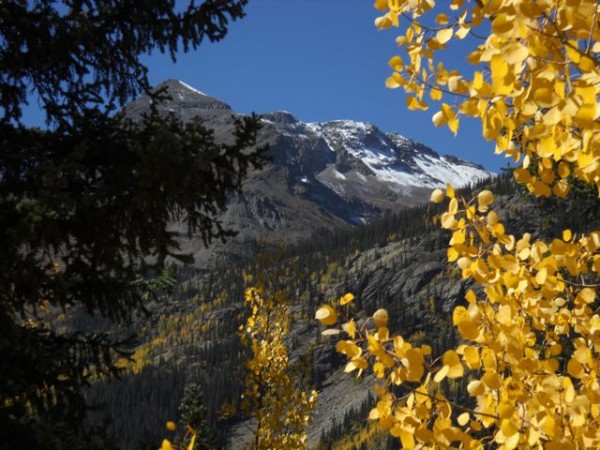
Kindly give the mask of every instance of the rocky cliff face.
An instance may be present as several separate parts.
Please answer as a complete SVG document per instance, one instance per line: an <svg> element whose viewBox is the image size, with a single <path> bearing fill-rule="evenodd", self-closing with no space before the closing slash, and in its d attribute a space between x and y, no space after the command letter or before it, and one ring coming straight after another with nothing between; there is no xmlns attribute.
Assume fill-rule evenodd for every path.
<svg viewBox="0 0 600 450"><path fill-rule="evenodd" d="M198 239L183 240L183 249L194 254L199 267L226 261L231 257L238 258L245 254L251 243L259 239L295 241L320 229L359 225L382 215L426 200L431 189L450 183L457 187L476 182L492 175L481 167L450 156L441 156L429 148L395 133L385 133L372 124L349 121L334 121L323 123L303 123L288 112L279 111L262 115L263 128L260 133L258 145L269 144L272 163L250 174L241 195L232 198L221 220L227 226L239 231L239 235L225 246L217 243L207 251ZM158 86L172 97L157 106L160 111L174 114L185 121L198 117L219 136L226 140L235 112L225 103L176 80L170 80ZM151 99L143 95L126 108L127 115L134 117L149 109Z"/></svg>

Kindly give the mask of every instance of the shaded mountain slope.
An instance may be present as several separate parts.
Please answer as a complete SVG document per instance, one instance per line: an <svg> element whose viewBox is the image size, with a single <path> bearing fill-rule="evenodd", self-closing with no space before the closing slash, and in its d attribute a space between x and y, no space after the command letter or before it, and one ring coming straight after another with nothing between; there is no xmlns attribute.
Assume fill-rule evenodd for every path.
<svg viewBox="0 0 600 450"><path fill-rule="evenodd" d="M272 162L262 169L254 171L247 177L242 192L231 200L221 219L224 225L238 231L239 235L225 245L217 243L207 251L198 238L186 239L181 228L183 249L195 255L199 267L218 264L249 255L250 243L260 238L295 242L319 229L330 229L354 226L369 222L387 213L417 204L427 199L432 188L443 186L449 182L458 187L474 183L491 175L481 167L450 156L441 156L425 146L410 140L396 133L385 133L372 124L342 120L323 123L303 123L288 112L274 112L261 115L264 128L260 131L257 145L269 145ZM158 109L187 121L197 117L221 139L226 140L231 132L233 118L237 115L226 103L203 93L180 81L170 80L157 87L172 97L157 105ZM135 118L149 109L151 101L149 96L141 96L125 108L127 116Z"/></svg>

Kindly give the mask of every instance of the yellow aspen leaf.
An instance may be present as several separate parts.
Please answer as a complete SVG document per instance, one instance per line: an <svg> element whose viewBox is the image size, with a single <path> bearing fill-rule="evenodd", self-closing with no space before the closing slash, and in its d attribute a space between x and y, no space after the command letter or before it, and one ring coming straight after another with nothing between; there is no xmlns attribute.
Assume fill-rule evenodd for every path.
<svg viewBox="0 0 600 450"><path fill-rule="evenodd" d="M383 327L379 327L377 331L377 335L376 335L379 341L382 342L387 341L389 338L389 328L388 328L384 326Z"/></svg>
<svg viewBox="0 0 600 450"><path fill-rule="evenodd" d="M379 362L376 362L373 366L373 373L375 374L376 378L379 378L380 379L385 377L385 368L383 364Z"/></svg>
<svg viewBox="0 0 600 450"><path fill-rule="evenodd" d="M556 422L554 418L550 415L546 415L540 422L540 426L542 430L546 433L546 435L550 437L554 437L556 435L557 431Z"/></svg>
<svg viewBox="0 0 600 450"><path fill-rule="evenodd" d="M548 275L548 271L546 267L542 267L537 273L535 277L536 282L538 285L542 285L546 282Z"/></svg>
<svg viewBox="0 0 600 450"><path fill-rule="evenodd" d="M500 112L494 108L490 108L487 114L484 115L483 122L482 132L485 139L490 140L494 140L499 136L502 129L504 125L504 118Z"/></svg>
<svg viewBox="0 0 600 450"><path fill-rule="evenodd" d="M433 123L435 127L440 127L446 125L448 122L447 117L444 115L442 111L437 111L432 117L432 123Z"/></svg>
<svg viewBox="0 0 600 450"><path fill-rule="evenodd" d="M345 367L344 372L348 373L358 369L359 371L359 376L363 369L365 369L369 367L368 363L366 359L362 357L354 357Z"/></svg>
<svg viewBox="0 0 600 450"><path fill-rule="evenodd" d="M492 22L492 29L495 34L499 35L503 35L508 33L514 29L515 25L514 20L514 16L510 16L505 13L500 13L495 16Z"/></svg>
<svg viewBox="0 0 600 450"><path fill-rule="evenodd" d="M443 13L439 13L436 17L435 22L440 25L445 25L449 23L449 18L447 14Z"/></svg>
<svg viewBox="0 0 600 450"><path fill-rule="evenodd" d="M594 290L590 288L583 288L578 294L575 300L577 302L586 303L584 304L589 304L593 302L596 296L596 294Z"/></svg>
<svg viewBox="0 0 600 450"><path fill-rule="evenodd" d="M539 87L533 90L533 97L534 101L539 107L544 108L551 108L555 106L558 100L557 96L554 92L551 86L546 87Z"/></svg>
<svg viewBox="0 0 600 450"><path fill-rule="evenodd" d="M170 421L169 420L166 424L166 428L171 431L175 431L176 429L176 424L174 422Z"/></svg>
<svg viewBox="0 0 600 450"><path fill-rule="evenodd" d="M408 370L406 378L407 381L417 382L420 381L424 373L423 360L423 355L416 349L412 348L407 351L405 360L402 361L406 363Z"/></svg>
<svg viewBox="0 0 600 450"><path fill-rule="evenodd" d="M496 320L501 324L507 326L511 324L513 320L512 310L511 309L510 305L503 304L505 305L499 305L498 311L496 314Z"/></svg>
<svg viewBox="0 0 600 450"><path fill-rule="evenodd" d="M565 402L569 403L573 402L573 401L575 397L575 390L572 382L570 378L568 377L563 377L562 380L563 393Z"/></svg>
<svg viewBox="0 0 600 450"><path fill-rule="evenodd" d="M581 57L581 53L580 52L577 48L577 41L570 41L568 45L565 45L565 52L568 57L572 62L576 64L580 61Z"/></svg>
<svg viewBox="0 0 600 450"><path fill-rule="evenodd" d="M457 325L464 321L469 319L469 316L467 310L464 306L456 306L453 312L453 325Z"/></svg>
<svg viewBox="0 0 600 450"><path fill-rule="evenodd" d="M458 213L458 201L454 196L454 191L452 188L452 196L448 206L448 212L454 215Z"/></svg>
<svg viewBox="0 0 600 450"><path fill-rule="evenodd" d="M576 111L575 118L580 126L587 128L594 128L594 122L598 115L598 109L597 105L593 104L584 104Z"/></svg>
<svg viewBox="0 0 600 450"><path fill-rule="evenodd" d="M350 359L361 355L362 349L352 341L339 341L336 345L336 352L344 354Z"/></svg>
<svg viewBox="0 0 600 450"><path fill-rule="evenodd" d="M436 190L432 191L430 198L430 202L431 201L435 203L441 203L444 199L444 194L442 190L440 189L434 189Z"/></svg>
<svg viewBox="0 0 600 450"><path fill-rule="evenodd" d="M454 232L450 241L450 245L454 246L458 244L464 244L466 240L465 234L463 230L458 230Z"/></svg>
<svg viewBox="0 0 600 450"><path fill-rule="evenodd" d="M558 166L558 168L557 172L560 178L567 178L571 173L571 171L568 163L566 163L563 161L561 161Z"/></svg>
<svg viewBox="0 0 600 450"><path fill-rule="evenodd" d="M456 31L455 36L460 40L464 39L468 35L471 30L472 29L468 26L460 26L458 30Z"/></svg>
<svg viewBox="0 0 600 450"><path fill-rule="evenodd" d="M410 449L415 448L415 444L414 435L412 432L402 430L399 434L399 436L395 436L400 438L402 446L402 448L406 449Z"/></svg>
<svg viewBox="0 0 600 450"><path fill-rule="evenodd" d="M502 385L501 377L496 373L494 372L487 372L482 376L481 380L488 388L493 389L499 389Z"/></svg>
<svg viewBox="0 0 600 450"><path fill-rule="evenodd" d="M465 426L470 420L470 415L468 412L464 412L457 417L457 423L461 426Z"/></svg>
<svg viewBox="0 0 600 450"><path fill-rule="evenodd" d="M353 339L355 338L357 329L354 319L352 319L348 322L342 325L342 329Z"/></svg>
<svg viewBox="0 0 600 450"><path fill-rule="evenodd" d="M527 169L519 168L514 171L514 177L517 182L521 184L525 184L528 183L531 178L531 174L530 173Z"/></svg>
<svg viewBox="0 0 600 450"><path fill-rule="evenodd" d="M500 428L502 432L506 439L505 442L507 448L516 448L518 441L518 437L519 427L515 425L510 419L505 419L501 421ZM516 435L517 439L516 441L509 445L507 441L511 437Z"/></svg>
<svg viewBox="0 0 600 450"><path fill-rule="evenodd" d="M532 447L536 445L540 440L541 434L538 430L537 427L530 427L528 431L527 441L530 447Z"/></svg>
<svg viewBox="0 0 600 450"><path fill-rule="evenodd" d="M369 413L369 420L375 420L379 419L379 411L377 408L373 408Z"/></svg>
<svg viewBox="0 0 600 450"><path fill-rule="evenodd" d="M494 211L490 211L486 217L486 220L489 225L495 225L499 222L499 218L498 214Z"/></svg>
<svg viewBox="0 0 600 450"><path fill-rule="evenodd" d="M455 215L449 212L447 212L442 214L441 219L441 226L445 229L454 229L458 223L455 219Z"/></svg>
<svg viewBox="0 0 600 450"><path fill-rule="evenodd" d="M457 260L460 254L454 247L450 247L447 251L447 258L449 262L453 262Z"/></svg>
<svg viewBox="0 0 600 450"><path fill-rule="evenodd" d="M469 289L466 294L465 297L465 301L466 299L469 304L474 304L477 302L477 298L473 290Z"/></svg>
<svg viewBox="0 0 600 450"><path fill-rule="evenodd" d="M375 0L374 4L374 8L381 11L385 11L388 9L389 3L388 5L388 0Z"/></svg>
<svg viewBox="0 0 600 450"><path fill-rule="evenodd" d="M583 346L574 351L573 355L576 361L585 366L593 366L593 359L591 351L588 347Z"/></svg>
<svg viewBox="0 0 600 450"><path fill-rule="evenodd" d="M506 79L508 72L508 65L505 60L503 55L496 55L491 58L490 64L490 68L492 76L492 84L495 92L500 95L506 94L510 92L511 86L508 85Z"/></svg>
<svg viewBox="0 0 600 450"><path fill-rule="evenodd" d="M447 375L450 369L449 365L444 365L437 371L435 376L434 377L434 382L439 383L441 383L443 380Z"/></svg>
<svg viewBox="0 0 600 450"><path fill-rule="evenodd" d="M459 121L453 109L448 105L444 103L442 107L443 114L447 117L447 124L452 133L456 135L458 131Z"/></svg>
<svg viewBox="0 0 600 450"><path fill-rule="evenodd" d="M478 380L475 380L470 382L467 386L467 390L468 392L471 396L476 397L481 395L485 393L486 389L485 384Z"/></svg>
<svg viewBox="0 0 600 450"><path fill-rule="evenodd" d="M433 100L438 101L442 99L443 94L440 88L435 87L430 90L430 98Z"/></svg>
<svg viewBox="0 0 600 450"><path fill-rule="evenodd" d="M323 305L316 311L315 319L319 320L322 325L334 325L337 321L337 314L335 310L329 305Z"/></svg>
<svg viewBox="0 0 600 450"><path fill-rule="evenodd" d="M535 196L548 198L551 196L552 192L551 188L545 183L539 180L536 180L528 186L530 190Z"/></svg>
<svg viewBox="0 0 600 450"><path fill-rule="evenodd" d="M512 255L504 255L502 259L502 268L508 272L517 273L518 273L520 269L520 265L517 259Z"/></svg>
<svg viewBox="0 0 600 450"><path fill-rule="evenodd" d="M485 212L487 211L489 206L494 200L494 196L492 192L488 190L482 190L478 195L478 210L481 212Z"/></svg>
<svg viewBox="0 0 600 450"><path fill-rule="evenodd" d="M448 198L453 199L455 198L455 190L452 185L448 183L447 185L446 183L446 194ZM456 211L455 209L454 214ZM457 202L456 205L458 205ZM449 210L451 211L450 208Z"/></svg>
<svg viewBox="0 0 600 450"><path fill-rule="evenodd" d="M408 96L406 101L408 109L411 110L423 110L423 111L428 109L428 105L424 101L420 100L416 97L412 96Z"/></svg>
<svg viewBox="0 0 600 450"><path fill-rule="evenodd" d="M529 55L529 51L526 46L518 42L513 42L507 47L503 53L503 56L506 62L510 65L516 66L520 66Z"/></svg>
<svg viewBox="0 0 600 450"><path fill-rule="evenodd" d="M575 378L583 378L584 375L585 377L585 372L582 365L575 359L570 359L567 365L567 370L568 374Z"/></svg>
<svg viewBox="0 0 600 450"><path fill-rule="evenodd" d="M376 310L372 317L373 321L378 328L382 327L386 327L388 322L388 314L386 310L382 308L381 308L377 310Z"/></svg>
<svg viewBox="0 0 600 450"><path fill-rule="evenodd" d="M471 206L469 206L466 210L466 216L468 220L472 220L476 218L477 216L475 207Z"/></svg>
<svg viewBox="0 0 600 450"><path fill-rule="evenodd" d="M575 92L581 99L584 105L596 105L596 93L597 91L595 87L591 86L587 86L583 85L584 86L579 86L575 88Z"/></svg>
<svg viewBox="0 0 600 450"><path fill-rule="evenodd" d="M321 332L321 335L326 336L330 336L339 335L341 332L341 330L337 329L328 329Z"/></svg>
<svg viewBox="0 0 600 450"><path fill-rule="evenodd" d="M346 293L340 300L340 305L345 305L353 301L354 299L354 295L351 293Z"/></svg>
<svg viewBox="0 0 600 450"><path fill-rule="evenodd" d="M596 69L596 63L593 59L586 55L582 55L581 59L577 65L583 72L588 73L595 69Z"/></svg>
<svg viewBox="0 0 600 450"><path fill-rule="evenodd" d="M477 70L474 74L472 83L471 84L471 88L476 91L478 91L482 88L484 84L484 80L483 73L478 71Z"/></svg>
<svg viewBox="0 0 600 450"><path fill-rule="evenodd" d="M161 449L159 450L174 450L174 448L171 443L168 439L164 439L162 442Z"/></svg>
<svg viewBox="0 0 600 450"><path fill-rule="evenodd" d="M563 116L562 112L561 111L558 106L555 106L549 110L544 114L543 119L543 123L547 126L553 126L557 124L562 120Z"/></svg>
<svg viewBox="0 0 600 450"><path fill-rule="evenodd" d="M376 18L374 22L376 28L380 30L383 30L388 28L392 26L393 22L391 18L387 15Z"/></svg>
<svg viewBox="0 0 600 450"><path fill-rule="evenodd" d="M391 68L397 71L402 71L404 65L403 61L401 57L396 55L391 58L388 63Z"/></svg>
<svg viewBox="0 0 600 450"><path fill-rule="evenodd" d="M464 373L464 369L460 360L459 356L454 350L449 350L444 353L443 358L442 357L444 366L448 366L449 368L447 375L448 378L457 378L462 377Z"/></svg>
<svg viewBox="0 0 600 450"><path fill-rule="evenodd" d="M569 192L570 190L569 184L566 179L561 179L563 180L560 180L553 186L552 191L557 197L561 198L565 198Z"/></svg>
<svg viewBox="0 0 600 450"><path fill-rule="evenodd" d="M391 89L395 89L405 85L405 82L403 78L398 73L394 73L386 79L385 84L387 88Z"/></svg>
<svg viewBox="0 0 600 450"><path fill-rule="evenodd" d="M479 356L479 352L478 348L471 346L466 346L463 353L463 358L468 367L472 370L478 370L481 366L481 361Z"/></svg>
<svg viewBox="0 0 600 450"><path fill-rule="evenodd" d="M439 44L444 44L446 43L452 38L453 34L453 29L451 28L443 28L436 33L436 40L441 43Z"/></svg>
<svg viewBox="0 0 600 450"><path fill-rule="evenodd" d="M479 337L480 331L477 324L473 322L469 321L463 321L457 325L460 334L466 339L471 340L475 340Z"/></svg>

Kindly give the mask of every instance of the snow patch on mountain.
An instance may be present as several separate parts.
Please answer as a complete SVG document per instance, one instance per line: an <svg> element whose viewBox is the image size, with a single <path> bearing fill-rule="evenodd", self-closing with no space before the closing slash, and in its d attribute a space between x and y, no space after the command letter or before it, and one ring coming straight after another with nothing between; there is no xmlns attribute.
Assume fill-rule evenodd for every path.
<svg viewBox="0 0 600 450"><path fill-rule="evenodd" d="M182 81L178 80L179 84L186 89L190 90L194 92L204 96L208 96L208 95L201 91L187 84Z"/></svg>
<svg viewBox="0 0 600 450"><path fill-rule="evenodd" d="M388 183L396 192L405 190L406 186L425 188L433 188L442 187L449 183L456 187L463 187L494 175L481 167L455 158L451 161L439 155L430 149L396 133L384 133L371 123L337 120L323 123L307 123L305 129L323 139L331 151L340 155L344 153L363 163L370 173L363 173L359 169L355 172L366 181L366 176L371 175L381 182ZM337 173L344 174L337 169Z"/></svg>
<svg viewBox="0 0 600 450"><path fill-rule="evenodd" d="M346 180L346 176L338 171L334 169L332 171L333 176L338 179L345 180Z"/></svg>

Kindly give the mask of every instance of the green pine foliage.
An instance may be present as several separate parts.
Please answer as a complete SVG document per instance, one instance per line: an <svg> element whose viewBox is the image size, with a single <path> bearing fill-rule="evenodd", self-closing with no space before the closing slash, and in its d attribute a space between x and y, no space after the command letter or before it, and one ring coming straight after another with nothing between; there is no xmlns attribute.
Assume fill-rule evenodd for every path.
<svg viewBox="0 0 600 450"><path fill-rule="evenodd" d="M162 272L165 257L190 260L179 252L176 237L167 227L174 220L186 221L190 233L198 233L206 243L232 234L215 219L224 208L229 195L239 190L247 169L261 165L263 149L256 149L257 117L239 119L227 144L221 142L197 120L184 124L174 118L160 116L155 109L133 123L116 111L143 91L159 102L166 93L151 91L142 55L155 50L170 54L174 60L178 51L197 47L205 40L222 40L231 21L243 17L246 0L210 0L175 9L175 1L126 2L109 0L55 2L46 0L13 0L0 3L0 243L0 362L0 448L107 448L101 431L85 425L87 403L82 388L95 379L116 376L122 367L115 362L128 356L132 343L112 333L62 326L60 318L84 313L96 320L125 324L135 322L149 301L166 280L149 284L149 279ZM30 128L22 122L23 109L28 102L39 104L46 115L47 129Z"/></svg>

